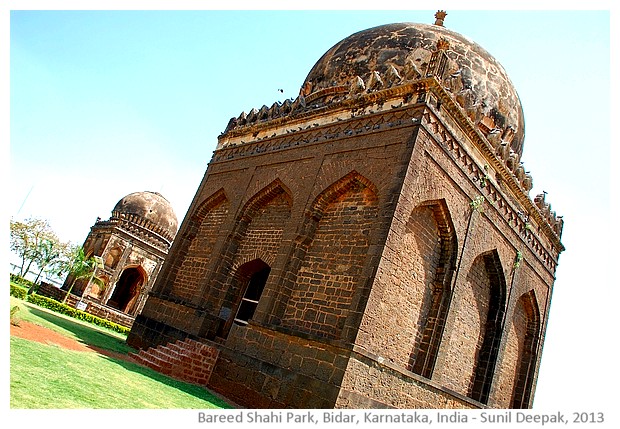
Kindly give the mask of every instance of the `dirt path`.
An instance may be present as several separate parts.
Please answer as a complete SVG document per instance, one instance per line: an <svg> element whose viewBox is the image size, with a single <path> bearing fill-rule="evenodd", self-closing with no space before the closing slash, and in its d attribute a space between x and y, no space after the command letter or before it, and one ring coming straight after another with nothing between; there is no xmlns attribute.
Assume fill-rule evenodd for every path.
<svg viewBox="0 0 620 429"><path fill-rule="evenodd" d="M93 346L86 345L74 339L65 336L48 328L25 321L20 321L18 326L10 324L10 335L28 340L46 344L52 344L67 349L77 351L97 353L110 357L121 359L132 362L131 357L125 354L119 353Z"/></svg>

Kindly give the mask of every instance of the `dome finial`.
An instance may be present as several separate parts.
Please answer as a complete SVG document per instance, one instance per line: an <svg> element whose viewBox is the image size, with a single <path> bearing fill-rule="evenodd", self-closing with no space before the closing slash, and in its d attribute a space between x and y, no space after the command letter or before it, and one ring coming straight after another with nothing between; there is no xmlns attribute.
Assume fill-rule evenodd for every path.
<svg viewBox="0 0 620 429"><path fill-rule="evenodd" d="M446 12L442 10L438 10L435 14L434 17L435 15L436 20L434 24L439 26L443 26L444 20L447 14Z"/></svg>

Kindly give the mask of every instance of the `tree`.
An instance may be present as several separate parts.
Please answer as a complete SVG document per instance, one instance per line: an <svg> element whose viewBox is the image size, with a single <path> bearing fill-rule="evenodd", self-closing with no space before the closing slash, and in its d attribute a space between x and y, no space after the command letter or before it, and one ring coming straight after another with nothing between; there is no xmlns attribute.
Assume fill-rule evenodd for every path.
<svg viewBox="0 0 620 429"><path fill-rule="evenodd" d="M90 257L86 257L83 247L77 246L72 248L68 258L61 268L61 272L66 272L68 275L73 277L71 284L63 300L65 304L77 280L82 279L89 278L89 283L93 282L100 286L104 285L103 280L95 275L96 273L96 269L103 267L101 258Z"/></svg>
<svg viewBox="0 0 620 429"><path fill-rule="evenodd" d="M21 259L20 276L25 276L30 270L33 263L38 267L39 271L36 282L45 268L49 266L60 257L61 249L63 245L51 228L47 220L35 218L29 218L22 222L10 220L10 249L16 253Z"/></svg>
<svg viewBox="0 0 620 429"><path fill-rule="evenodd" d="M57 239L49 238L44 238L36 252L34 259L39 269L39 272L28 292L28 294L32 294L40 277L43 272L49 273L54 271L61 262L61 258L70 244L61 242Z"/></svg>

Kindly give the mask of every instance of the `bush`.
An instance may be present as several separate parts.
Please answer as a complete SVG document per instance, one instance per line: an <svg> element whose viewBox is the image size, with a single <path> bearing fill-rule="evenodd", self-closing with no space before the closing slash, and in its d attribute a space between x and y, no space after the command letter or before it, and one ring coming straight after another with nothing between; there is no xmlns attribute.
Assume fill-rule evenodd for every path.
<svg viewBox="0 0 620 429"><path fill-rule="evenodd" d="M130 329L126 327L90 314L86 312L79 310L50 298L45 297L35 294L27 295L27 301L34 304L62 314L100 326L124 334L129 334Z"/></svg>
<svg viewBox="0 0 620 429"><path fill-rule="evenodd" d="M31 286L33 283L11 273L10 295L17 298L62 314L100 326L104 327L123 334L128 334L131 329L126 327L77 309L50 298L35 294L27 295L28 290L25 286L29 287L28 282Z"/></svg>
<svg viewBox="0 0 620 429"><path fill-rule="evenodd" d="M15 326L19 326L20 324L20 319L18 315L17 314L20 310L20 306L16 305L10 308L10 323Z"/></svg>
<svg viewBox="0 0 620 429"><path fill-rule="evenodd" d="M19 299L26 300L27 294L27 289L16 284L12 283L10 285L10 295L15 297Z"/></svg>
<svg viewBox="0 0 620 429"><path fill-rule="evenodd" d="M28 288L32 287L34 284L33 282L26 279L18 275L11 273L10 276L10 281L17 284L25 287Z"/></svg>

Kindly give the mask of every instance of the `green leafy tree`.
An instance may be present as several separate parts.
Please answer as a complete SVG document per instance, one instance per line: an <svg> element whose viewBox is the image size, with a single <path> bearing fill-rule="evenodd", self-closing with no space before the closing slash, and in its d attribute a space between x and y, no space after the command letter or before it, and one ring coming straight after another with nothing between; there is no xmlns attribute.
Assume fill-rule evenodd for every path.
<svg viewBox="0 0 620 429"><path fill-rule="evenodd" d="M21 258L20 276L24 277L34 265L38 268L38 273L35 283L38 281L42 273L48 268L59 262L63 247L67 245L62 243L53 231L47 220L35 218L30 218L23 221L10 221L10 249Z"/></svg>
<svg viewBox="0 0 620 429"><path fill-rule="evenodd" d="M61 242L54 236L42 240L35 254L34 259L39 269L39 272L28 292L28 294L33 293L41 275L45 272L47 274L55 273L62 262L63 255L67 252L67 248L70 244Z"/></svg>
<svg viewBox="0 0 620 429"><path fill-rule="evenodd" d="M77 280L89 278L88 284L89 283L93 282L99 286L103 287L104 283L102 279L96 276L96 269L103 266L101 258L91 257L86 257L83 247L79 246L74 246L69 253L69 256L61 267L61 272L67 273L72 279L71 284L63 301L65 304Z"/></svg>

